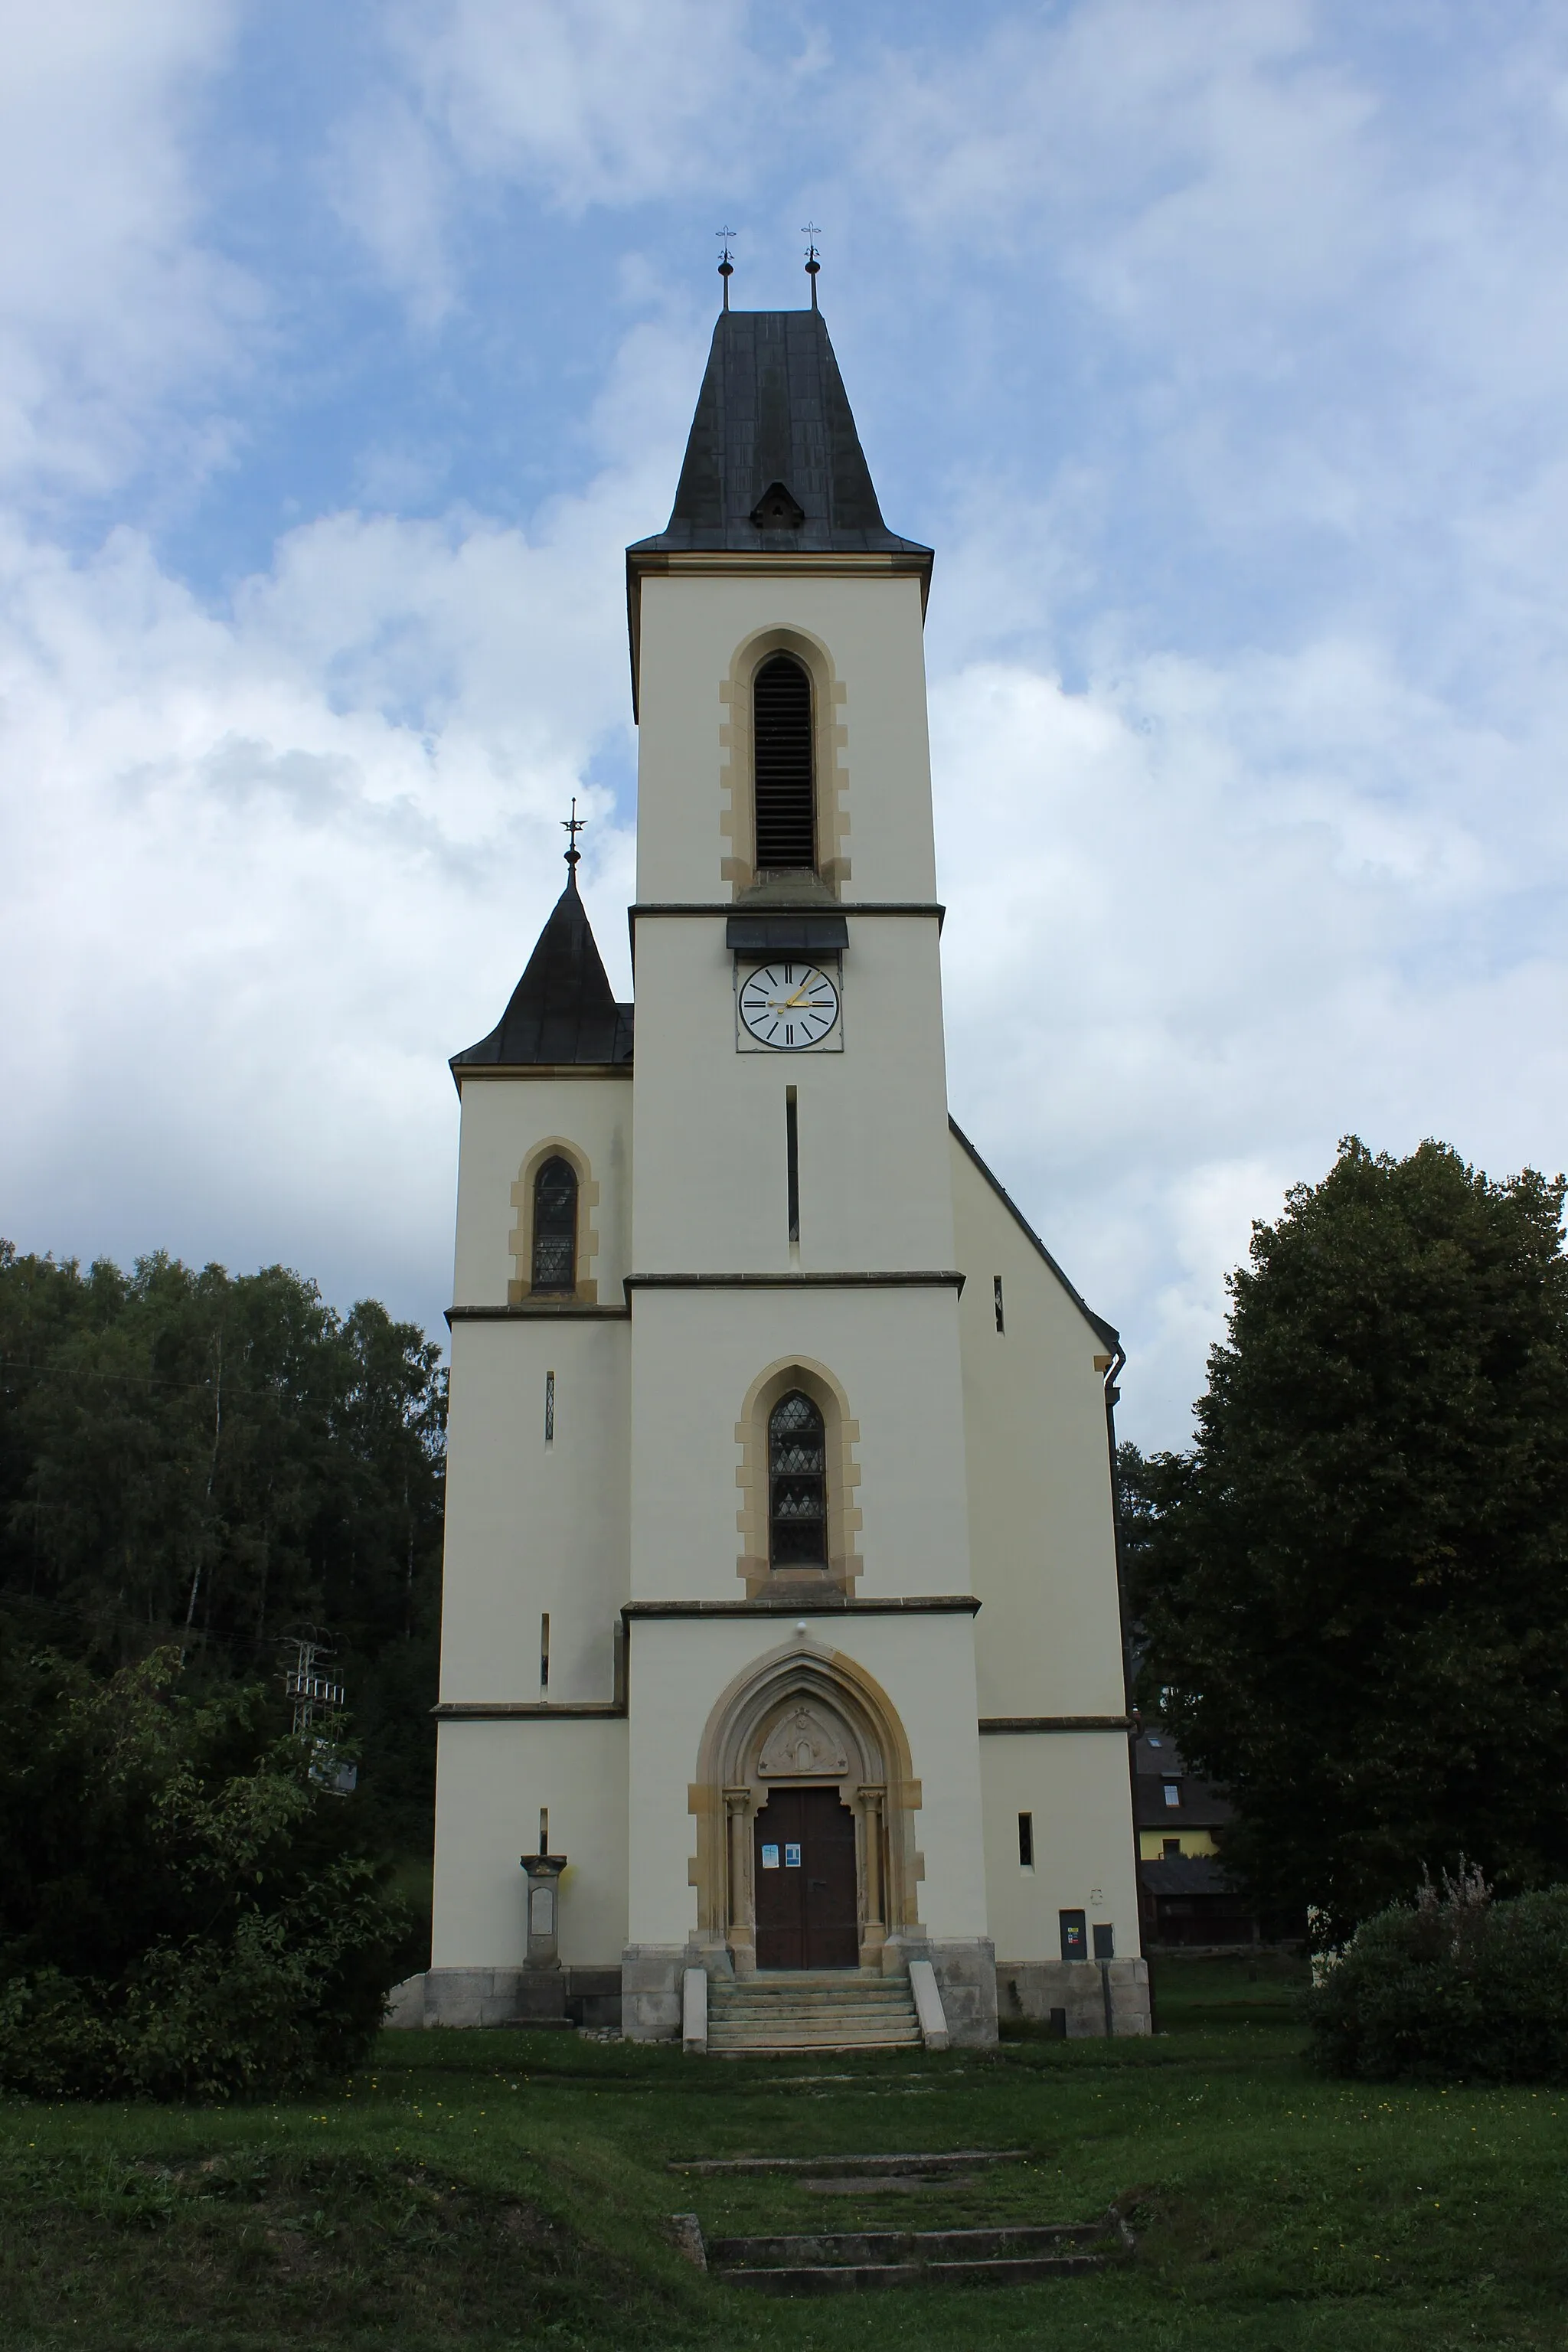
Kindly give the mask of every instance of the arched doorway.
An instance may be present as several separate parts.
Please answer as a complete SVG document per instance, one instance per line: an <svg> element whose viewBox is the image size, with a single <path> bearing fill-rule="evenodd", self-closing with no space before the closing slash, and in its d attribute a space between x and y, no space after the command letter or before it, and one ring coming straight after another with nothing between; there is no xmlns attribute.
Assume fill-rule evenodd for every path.
<svg viewBox="0 0 1568 2352"><path fill-rule="evenodd" d="M698 1820L699 1941L726 1949L738 1973L762 1969L880 1968L890 1939L924 1934L916 1915L913 1815L921 1801L902 1727L886 1695L855 1662L801 1643L758 1664L721 1695L704 1733L690 1801Z"/></svg>

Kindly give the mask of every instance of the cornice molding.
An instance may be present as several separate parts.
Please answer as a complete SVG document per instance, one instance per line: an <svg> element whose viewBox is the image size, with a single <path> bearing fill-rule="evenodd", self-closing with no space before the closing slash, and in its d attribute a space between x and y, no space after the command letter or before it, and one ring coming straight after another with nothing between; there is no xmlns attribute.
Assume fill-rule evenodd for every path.
<svg viewBox="0 0 1568 2352"><path fill-rule="evenodd" d="M900 1598L836 1598L824 1594L803 1598L796 1596L740 1601L642 1601L625 1603L620 1612L624 1620L662 1619L792 1617L796 1618L913 1614L976 1615L983 1604L974 1595L911 1596Z"/></svg>
<svg viewBox="0 0 1568 2352"><path fill-rule="evenodd" d="M722 1290L841 1288L952 1288L962 1294L967 1277L957 1270L914 1270L910 1271L879 1271L633 1274L624 1277L623 1287L628 1297L637 1289Z"/></svg>
<svg viewBox="0 0 1568 2352"><path fill-rule="evenodd" d="M1133 1719L1124 1715L1098 1716L1023 1717L980 1717L978 1727L981 1735L999 1735L1100 1732L1117 1732L1124 1734L1136 1728Z"/></svg>
<svg viewBox="0 0 1568 2352"><path fill-rule="evenodd" d="M608 1720L626 1717L627 1709L624 1702L599 1702L523 1703L520 1702L441 1702L428 1710L431 1716L440 1721L513 1720Z"/></svg>
<svg viewBox="0 0 1568 2352"><path fill-rule="evenodd" d="M448 1328L459 1322L481 1322L542 1319L561 1321L603 1319L629 1320L631 1310L629 1305L575 1304L569 1301L557 1304L528 1302L493 1306L455 1306L444 1312Z"/></svg>

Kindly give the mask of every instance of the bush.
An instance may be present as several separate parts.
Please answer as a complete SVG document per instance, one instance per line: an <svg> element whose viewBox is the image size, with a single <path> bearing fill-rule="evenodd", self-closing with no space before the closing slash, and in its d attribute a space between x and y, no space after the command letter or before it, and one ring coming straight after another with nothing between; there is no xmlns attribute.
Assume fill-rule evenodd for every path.
<svg viewBox="0 0 1568 2352"><path fill-rule="evenodd" d="M365 1852L355 1801L326 1793L312 1742L268 1735L268 1695L252 1688L198 1702L178 1696L179 1653L165 1651L102 1682L78 1664L49 1655L0 1664L0 2085L37 2096L236 2097L287 2095L356 2063L377 2032L409 1921L383 1891L389 1866Z"/></svg>
<svg viewBox="0 0 1568 2352"><path fill-rule="evenodd" d="M1494 1902L1477 1870L1444 1879L1441 1890L1425 1885L1415 1905L1391 1906L1366 1921L1306 1999L1316 2062L1328 2074L1373 2080L1467 2080L1497 2083L1568 2081L1568 1885Z"/></svg>

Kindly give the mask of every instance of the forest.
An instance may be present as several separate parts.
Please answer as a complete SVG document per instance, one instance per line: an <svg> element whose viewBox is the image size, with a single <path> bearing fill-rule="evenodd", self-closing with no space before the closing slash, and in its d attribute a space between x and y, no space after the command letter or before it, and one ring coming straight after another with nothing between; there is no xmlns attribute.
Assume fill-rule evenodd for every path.
<svg viewBox="0 0 1568 2352"><path fill-rule="evenodd" d="M14 1654L47 1650L104 1676L173 1644L183 1659L181 1682L194 1697L246 1683L275 1691L279 1727L289 1727L284 1677L299 1633L313 1630L330 1653L330 1675L346 1689L343 1742L358 1753L363 1796L388 1850L427 1854L431 1829L446 1381L439 1348L372 1300L338 1313L308 1278L278 1265L240 1276L154 1254L130 1269L26 1255L0 1241L0 1633Z"/></svg>

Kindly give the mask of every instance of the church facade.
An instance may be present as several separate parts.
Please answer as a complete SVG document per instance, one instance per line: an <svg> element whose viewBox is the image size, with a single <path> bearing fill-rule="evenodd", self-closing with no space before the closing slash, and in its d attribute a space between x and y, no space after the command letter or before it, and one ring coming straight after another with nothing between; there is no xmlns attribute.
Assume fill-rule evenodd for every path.
<svg viewBox="0 0 1568 2352"><path fill-rule="evenodd" d="M634 1011L614 1001L569 860L566 886L500 1024L452 1064L461 1097L432 1965L422 1995L426 2021L483 2023L574 2005L643 2039L679 2035L688 1970L731 1982L902 1980L928 1960L953 2041L993 2040L999 2013L1066 2011L1068 2032L1146 2031L1109 1435L1117 1334L1088 1309L948 1114L922 641L931 552L885 528L822 316L815 310L721 316L668 529L627 550L633 689L639 734Z"/></svg>

